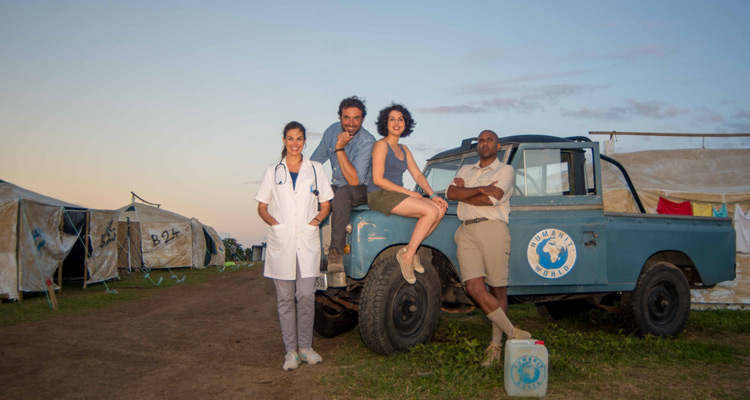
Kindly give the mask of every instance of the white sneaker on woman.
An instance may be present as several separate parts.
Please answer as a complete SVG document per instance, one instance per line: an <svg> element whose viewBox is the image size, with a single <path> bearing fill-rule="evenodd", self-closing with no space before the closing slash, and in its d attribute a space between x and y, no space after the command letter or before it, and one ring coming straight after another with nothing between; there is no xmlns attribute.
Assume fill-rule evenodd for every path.
<svg viewBox="0 0 750 400"><path fill-rule="evenodd" d="M311 348L299 348L299 354L300 358L303 362L307 362L309 364L316 364L322 362L322 357L317 353Z"/></svg>
<svg viewBox="0 0 750 400"><path fill-rule="evenodd" d="M287 352L285 357L285 361L283 365L283 370L288 371L293 370L298 368L300 364L300 358L296 350Z"/></svg>

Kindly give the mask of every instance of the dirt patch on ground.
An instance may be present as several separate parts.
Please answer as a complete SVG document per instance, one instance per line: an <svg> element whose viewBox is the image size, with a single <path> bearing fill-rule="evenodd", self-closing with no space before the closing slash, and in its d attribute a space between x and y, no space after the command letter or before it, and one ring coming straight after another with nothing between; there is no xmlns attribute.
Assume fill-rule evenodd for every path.
<svg viewBox="0 0 750 400"><path fill-rule="evenodd" d="M246 271L219 275L205 284L180 286L158 291L145 299L59 317L50 320L0 328L0 398L151 399L197 399L216 398L291 399L330 398L327 388L317 383L319 377L334 367L325 362L326 356L334 352L341 340L315 337L314 346L324 359L324 363L312 366L304 364L296 371L286 372L282 370L284 351L277 318L273 282L262 277L262 270L255 268Z"/></svg>

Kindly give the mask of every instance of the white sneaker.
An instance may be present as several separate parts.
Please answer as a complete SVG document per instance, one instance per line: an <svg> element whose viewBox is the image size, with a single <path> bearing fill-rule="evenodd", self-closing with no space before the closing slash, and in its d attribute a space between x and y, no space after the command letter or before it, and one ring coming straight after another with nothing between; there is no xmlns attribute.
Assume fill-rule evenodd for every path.
<svg viewBox="0 0 750 400"><path fill-rule="evenodd" d="M311 348L299 348L299 354L300 358L303 362L307 362L309 364L317 364L322 362L322 357L317 353Z"/></svg>
<svg viewBox="0 0 750 400"><path fill-rule="evenodd" d="M283 370L288 371L293 370L298 368L300 364L300 358L296 351L290 351L286 353L285 360L283 367Z"/></svg>

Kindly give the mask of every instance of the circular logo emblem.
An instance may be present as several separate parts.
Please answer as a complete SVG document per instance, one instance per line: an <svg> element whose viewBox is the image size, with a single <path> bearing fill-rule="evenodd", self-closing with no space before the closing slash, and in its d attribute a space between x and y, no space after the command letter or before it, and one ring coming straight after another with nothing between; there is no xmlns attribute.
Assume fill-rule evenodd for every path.
<svg viewBox="0 0 750 400"><path fill-rule="evenodd" d="M513 384L524 390L534 390L541 386L545 381L547 373L546 366L542 360L532 355L526 355L518 358L512 365L510 373Z"/></svg>
<svg viewBox="0 0 750 400"><path fill-rule="evenodd" d="M555 229L545 229L533 236L529 243L527 250L527 257L529 264L536 274L542 277L550 279L556 279L566 275L574 267L577 255L576 247L574 242L568 234L561 230Z"/></svg>

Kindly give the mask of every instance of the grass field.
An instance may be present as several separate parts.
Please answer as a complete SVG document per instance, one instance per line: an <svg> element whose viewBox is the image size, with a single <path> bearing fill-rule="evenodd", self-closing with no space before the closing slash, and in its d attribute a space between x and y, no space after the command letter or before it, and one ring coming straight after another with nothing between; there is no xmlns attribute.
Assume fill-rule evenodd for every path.
<svg viewBox="0 0 750 400"><path fill-rule="evenodd" d="M45 292L25 293L23 302L4 302L0 308L0 325L13 325L21 322L36 321L51 318L86 309L102 308L114 303L135 300L148 295L150 291L182 284L198 284L204 282L212 276L222 273L231 273L247 267L254 266L252 262L239 263L236 268L230 267L225 268L221 271L215 267L202 269L151 270L148 274L140 272L126 273L120 273L120 279L91 285L84 289L81 281L63 282L62 295L57 295L59 310L52 310ZM184 277L183 282L177 282Z"/></svg>
<svg viewBox="0 0 750 400"><path fill-rule="evenodd" d="M549 375L547 399L749 399L750 395L747 379L750 375L750 311L693 311L686 331L677 340L651 337L639 338L623 332L619 316L595 310L574 319L553 322L538 315L534 306L514 304L510 311L511 319L532 332L534 337L545 341L549 354ZM346 334L346 345L334 356L338 371L325 377L322 383L331 386L336 394L344 398L434 399L483 398L508 398L503 388L503 366L489 369L477 366L490 337L490 325L479 311L468 314L443 314L436 334L432 342L393 356L379 356L369 351L362 342L356 329Z"/></svg>
<svg viewBox="0 0 750 400"><path fill-rule="evenodd" d="M549 380L547 396L551 399L750 399L750 386L746 381L750 375L750 311L692 311L686 330L676 339L633 336L623 331L620 316L594 310L573 319L554 321L539 316L532 305L512 305L510 311L511 319L546 344L549 352ZM365 347L356 328L343 336L342 344L334 354L325 354L326 362L336 366L319 381L338 398L436 399L509 398L503 390L503 366L488 369L477 366L490 337L490 324L479 311L466 314L442 314L438 330L430 343L393 356L378 356ZM81 310L105 307L116 302L131 301L155 293L161 288L182 284L198 284L218 274L243 270L230 267L221 272L215 268L200 270L174 270L175 280L168 271L153 271L147 279L140 273L122 276L122 280L108 283L109 290L116 290L118 294L108 293L102 283L82 289L80 283L64 285L59 311L51 311L44 293L26 297L22 303L7 302L0 306L0 324L6 325L56 317ZM161 276L163 282L157 287L151 282L158 282ZM185 283L176 283L185 275Z"/></svg>

